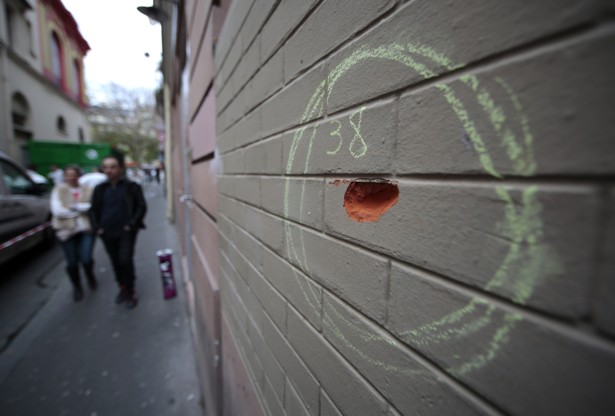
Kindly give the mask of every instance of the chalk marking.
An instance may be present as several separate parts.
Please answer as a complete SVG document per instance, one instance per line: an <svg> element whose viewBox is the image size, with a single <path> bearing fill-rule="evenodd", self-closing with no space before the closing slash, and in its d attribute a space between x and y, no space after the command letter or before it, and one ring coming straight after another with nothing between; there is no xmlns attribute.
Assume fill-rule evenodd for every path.
<svg viewBox="0 0 615 416"><path fill-rule="evenodd" d="M489 291L502 287L509 279L512 267L517 265L519 276L510 288L514 301L523 304L528 300L541 276L557 275L563 270L553 250L542 242L544 224L541 218L541 205L537 200L535 186L523 190L521 207L518 211L508 188L496 187L496 193L505 205L505 219L499 226L501 232L510 238L509 250L493 277L482 289ZM352 67L363 60L372 59L385 59L395 61L407 66L427 80L438 75L408 55L412 53L425 57L451 70L462 68L463 64L454 64L443 55L424 45L408 44L392 44L371 49L359 48L336 66L316 89L309 101L301 121L322 116L323 102L328 102L336 82ZM517 140L502 107L496 104L489 92L474 75L465 75L459 78L475 95L513 165L514 173L528 176L533 174L536 169L532 148L533 140L529 127L529 123L519 99L501 77L495 81L505 90L515 109L524 139L522 146ZM444 316L438 320L415 329L408 329L400 334L406 342L422 346L449 341L474 333L490 324L495 307L480 299L473 299L465 306ZM495 167L482 138L461 101L449 85L440 83L434 86L441 92L464 129L468 140L474 149L485 172L496 178L504 178ZM506 313L502 325L495 331L484 352L474 355L458 366L446 369L452 374L461 375L481 368L494 359L501 348L508 340L508 336L516 324L523 319L522 315ZM365 106L349 117L356 136L348 147L353 157L363 157L367 152L367 144L361 134L361 117ZM373 359L350 342L327 314L323 312L323 321L345 345L352 349L368 362L393 371L401 370L381 361ZM332 307L336 314L366 342L385 342L392 346L398 346L396 341L371 334L345 319ZM302 246L303 261L299 258L289 226L285 224L288 237L286 244L300 267L309 270L303 242L303 231L299 229L299 242ZM286 173L291 173L295 162L296 154L306 128L300 128L295 133L289 154ZM315 123L309 142L303 174L308 172L309 160L318 123ZM342 145L341 124L338 120L338 129L329 135L339 137L338 148L326 154L337 155ZM477 305L487 305L486 312L470 321L466 321L466 317L477 310ZM285 216L289 213L290 190L287 182L285 190ZM300 199L300 219L302 218L305 187L304 181ZM353 144L360 139L362 147L357 152ZM358 113L359 117L358 123L351 118Z"/></svg>

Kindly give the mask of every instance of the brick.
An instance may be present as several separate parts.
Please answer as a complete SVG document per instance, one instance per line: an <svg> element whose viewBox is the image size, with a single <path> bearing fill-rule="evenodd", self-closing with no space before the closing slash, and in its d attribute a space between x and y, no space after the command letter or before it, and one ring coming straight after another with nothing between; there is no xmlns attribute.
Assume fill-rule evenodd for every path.
<svg viewBox="0 0 615 416"><path fill-rule="evenodd" d="M573 415L588 412L598 415L610 414L615 402L609 387L615 382L615 348L568 327L510 309L425 274L394 264L391 283L390 321L387 326L398 338L419 351L482 396L495 403L507 414L546 414Z"/></svg>
<svg viewBox="0 0 615 416"><path fill-rule="evenodd" d="M263 388L263 396L262 398L265 402L271 416L288 416L284 409L283 405L275 391L269 379L266 376Z"/></svg>
<svg viewBox="0 0 615 416"><path fill-rule="evenodd" d="M506 297L520 304L527 304L545 311L567 317L579 317L588 314L588 301L596 237L598 200L593 189L579 186L486 184L457 181L450 183L433 180L405 180L399 182L399 201L376 222L360 223L350 219L342 206L346 186L327 186L325 194L325 221L329 232L422 268L428 269L456 280Z"/></svg>
<svg viewBox="0 0 615 416"><path fill-rule="evenodd" d="M464 75L458 79L403 96L400 105L400 124L395 171L402 174L415 173L480 173L525 176L540 174L555 175L614 173L615 169L610 157L615 151L615 122L610 111L615 105L615 89L609 81L610 74L615 72L615 60L607 47L615 42L615 30L597 32L511 61L470 74ZM445 96L448 91L452 91L471 123L461 122L456 109ZM485 151L483 157L472 144L473 134L467 133L475 129L477 137L484 143ZM490 162L481 162L485 156Z"/></svg>
<svg viewBox="0 0 615 416"><path fill-rule="evenodd" d="M218 156L220 156L225 153L235 148L234 142L234 138L232 132L227 131L221 134L216 128L216 152Z"/></svg>
<svg viewBox="0 0 615 416"><path fill-rule="evenodd" d="M282 295L275 290L268 280L264 278L262 274L252 267L252 272L249 280L249 284L252 291L261 304L263 309L272 320L280 327L285 327L286 323L286 301Z"/></svg>
<svg viewBox="0 0 615 416"><path fill-rule="evenodd" d="M245 301L249 316L248 337L251 339L250 344L252 348L251 354L256 356L260 364L263 365L261 357L255 354L256 347L252 338L254 337L254 333L260 331L265 315L266 315L262 305L251 289L246 285L245 292L241 295L246 299ZM259 382L262 384L262 378Z"/></svg>
<svg viewBox="0 0 615 416"><path fill-rule="evenodd" d="M231 292L229 299L233 299L241 305L240 310L246 314L246 322L242 329L248 336L252 330L253 324L260 328L263 314L262 306L249 287L249 280L253 277L250 275L243 277L239 275L236 268L231 264L227 256L223 256L223 260L222 264L223 268L226 272L225 276L227 279L227 286L223 286L222 291L227 290ZM238 315L242 316L243 314Z"/></svg>
<svg viewBox="0 0 615 416"><path fill-rule="evenodd" d="M409 70L407 65L399 63L409 56L418 62L423 64L435 75L447 72L453 67L470 63L592 20L604 13L601 0L583 2L550 0L534 2L526 7L518 7L518 3L514 1L495 3L484 0L474 0L469 3L453 3L445 7L439 2L410 2L396 11L394 15L351 43L330 59L327 64L327 76L333 77L329 82L331 93L328 103L329 110L336 111L416 83L425 78L415 70ZM435 53L426 52L427 57L414 53L410 56L406 51L408 45L428 48ZM437 63L429 57L438 54L447 58L452 65Z"/></svg>
<svg viewBox="0 0 615 416"><path fill-rule="evenodd" d="M260 68L261 64L260 38L257 38L243 54L241 61L237 67L231 78L231 82L233 83L233 87L235 91L240 91Z"/></svg>
<svg viewBox="0 0 615 416"><path fill-rule="evenodd" d="M216 98L216 114L220 115L225 112L228 106L234 97L235 96L235 92L231 83L228 83L222 86L218 85L214 85L214 89ZM220 130L220 122L218 119L217 123L216 128Z"/></svg>
<svg viewBox="0 0 615 416"><path fill-rule="evenodd" d="M282 136L277 136L270 139L258 142L250 146L245 149L244 168L245 173L250 174L278 174L282 171Z"/></svg>
<svg viewBox="0 0 615 416"><path fill-rule="evenodd" d="M397 411L396 410L395 408L391 407L389 407L387 414L387 416L403 416L402 414Z"/></svg>
<svg viewBox="0 0 615 416"><path fill-rule="evenodd" d="M230 122L230 114L229 112L225 110L225 112L217 116L216 128L217 134L221 135L225 132L234 124Z"/></svg>
<svg viewBox="0 0 615 416"><path fill-rule="evenodd" d="M248 261L260 271L262 270L262 256L263 246L254 238L231 222L228 218L223 215L220 215L218 220L221 236L232 242Z"/></svg>
<svg viewBox="0 0 615 416"><path fill-rule="evenodd" d="M375 0L358 3L347 0L327 0L321 3L318 7L286 43L287 47L287 52L285 56L285 73L288 80L292 79L299 73L313 64L367 26L371 22L386 12L395 5L396 1L392 0L379 1Z"/></svg>
<svg viewBox="0 0 615 416"><path fill-rule="evenodd" d="M326 339L397 409L403 414L437 415L448 414L470 415L487 414L484 410L476 407L461 393L447 382L440 372L427 367L406 347L378 326L342 303L329 294L325 294L323 318L323 333ZM432 405L438 403L437 407Z"/></svg>
<svg viewBox="0 0 615 416"><path fill-rule="evenodd" d="M288 85L282 90L261 105L262 117L262 132L266 135L274 134L292 126L312 120L321 116L324 112L324 79L322 67L316 67L305 75ZM305 107L312 102L311 108ZM314 101L310 101L313 97Z"/></svg>
<svg viewBox="0 0 615 416"><path fill-rule="evenodd" d="M269 345L274 355L284 370L287 379L297 392L311 415L318 415L319 407L319 393L320 387L318 382L296 353L277 327L273 323L271 320L265 317L263 324L263 337Z"/></svg>
<svg viewBox="0 0 615 416"><path fill-rule="evenodd" d="M287 415L300 416L309 416L311 415L309 411L302 402L299 395L290 382L287 382L286 387L286 391L284 407Z"/></svg>
<svg viewBox="0 0 615 416"><path fill-rule="evenodd" d="M290 308L288 318L288 339L293 348L307 365L336 404L344 414L354 415L365 414L374 415L383 414L386 408L386 402L322 337L311 325Z"/></svg>
<svg viewBox="0 0 615 416"><path fill-rule="evenodd" d="M257 176L242 176L240 177L236 177L236 183L235 187L236 193L236 197L241 200L252 205L259 205L260 201L260 188L261 178ZM244 160L245 158L245 152L244 154Z"/></svg>
<svg viewBox="0 0 615 416"><path fill-rule="evenodd" d="M224 200L221 206L225 208L225 216L230 219L237 225L271 249L278 253L281 252L284 242L284 225L281 219L275 217L253 208L247 205L236 202L225 197L220 198Z"/></svg>
<svg viewBox="0 0 615 416"><path fill-rule="evenodd" d="M238 35L244 21L251 7L254 0L247 0L232 3L225 19L224 24L217 43L215 61L217 72L228 58L226 58L234 41Z"/></svg>
<svg viewBox="0 0 615 416"><path fill-rule="evenodd" d="M269 316L278 326L284 328L286 321L286 301L282 295L276 291L274 287L237 249L232 243L228 242L224 252L227 262L227 270L230 266L244 282L249 286L253 293Z"/></svg>
<svg viewBox="0 0 615 416"><path fill-rule="evenodd" d="M261 125L261 114L259 110L255 110L242 119L228 131L225 135L229 134L232 138L231 143L225 145L224 150L225 152L236 148L245 146L245 145L256 141L260 139L261 135L259 134Z"/></svg>
<svg viewBox="0 0 615 416"><path fill-rule="evenodd" d="M285 392L285 378L283 370L277 361L271 350L263 338L262 334L257 330L250 332L250 338L254 348L253 352L258 357L260 362L263 366L266 382L261 385L261 388L265 391L270 390L272 394L276 396L276 400L283 404Z"/></svg>
<svg viewBox="0 0 615 416"><path fill-rule="evenodd" d="M242 41L247 48L252 42L270 14L277 1L275 0L256 0L253 5L242 27L241 31Z"/></svg>
<svg viewBox="0 0 615 416"><path fill-rule="evenodd" d="M225 234L222 234L224 229L226 228L225 232L226 231L229 232L229 227L225 224L221 222L221 223L218 224L220 234L219 235L219 240L220 250L221 254L227 252L229 248L229 244L233 244L228 239L228 234L224 235Z"/></svg>
<svg viewBox="0 0 615 416"><path fill-rule="evenodd" d="M216 130L219 135L221 135L238 124L243 119L246 114L244 100L244 90L235 92L231 102L225 109L218 113L216 121Z"/></svg>
<svg viewBox="0 0 615 416"><path fill-rule="evenodd" d="M612 336L615 336L615 258L612 253L615 253L615 188L610 188L604 200L606 216L606 224L603 228L603 240L600 252L600 259L598 263L598 273L599 279L594 306L595 319L599 328Z"/></svg>
<svg viewBox="0 0 615 416"><path fill-rule="evenodd" d="M243 46L240 37L237 37L234 42L223 65L220 67L216 67L216 73L214 81L214 87L218 90L227 84L234 71L242 57L243 51ZM238 90L233 89L236 94Z"/></svg>
<svg viewBox="0 0 615 416"><path fill-rule="evenodd" d="M225 111L227 113L225 121L226 123L226 128L230 128L238 124L247 114L246 110L245 101L245 92L246 91L242 90L237 92L233 102Z"/></svg>
<svg viewBox="0 0 615 416"><path fill-rule="evenodd" d="M251 378L252 383L254 384L255 391L259 392L258 393L258 397L262 406L263 389L259 387L264 385L265 381L264 368L258 357L251 351L245 357L249 357L246 361L247 365L247 369Z"/></svg>
<svg viewBox="0 0 615 416"><path fill-rule="evenodd" d="M222 332L222 344L224 347L222 350L222 368L224 384L223 388L224 392L223 397L223 407L226 415L241 415L248 414L256 416L260 416L264 414L252 383L244 365L243 359L239 351L239 346L226 321L223 316L221 324Z"/></svg>
<svg viewBox="0 0 615 416"><path fill-rule="evenodd" d="M330 119L296 130L291 138L285 139L283 153L285 157L285 172L297 174L346 173L391 173L391 163L395 150L397 131L397 101L386 101L373 105L360 107Z"/></svg>
<svg viewBox="0 0 615 416"><path fill-rule="evenodd" d="M216 132L219 137L225 134L233 124L230 121L230 111L227 106L227 108L217 115L216 122Z"/></svg>
<svg viewBox="0 0 615 416"><path fill-rule="evenodd" d="M233 333L238 335L243 334L247 339L248 315L247 309L239 296L234 285L233 281L238 281L238 277L232 268L226 267L226 263L227 259L222 254L221 281L221 304L222 314L227 317L228 323ZM242 344L242 349L250 344Z"/></svg>
<svg viewBox="0 0 615 416"><path fill-rule="evenodd" d="M283 251L285 236L284 222L280 219L253 208L247 208L245 215L246 230L258 239L265 245L272 250L278 253Z"/></svg>
<svg viewBox="0 0 615 416"><path fill-rule="evenodd" d="M264 26L261 33L262 39L262 55L264 60L268 59L282 42L298 24L309 10L313 7L317 0L285 0L278 4L271 17Z"/></svg>
<svg viewBox="0 0 615 416"><path fill-rule="evenodd" d="M222 195L227 196L232 198L236 198L237 193L235 189L235 185L237 184L236 176L226 175L222 176L218 176L217 187L219 194L217 199L218 205L218 209L223 211L227 208L223 204L228 204L228 201L221 202L222 200L219 196Z"/></svg>
<svg viewBox="0 0 615 416"><path fill-rule="evenodd" d="M226 265L224 266L228 269L230 268L237 274L232 276L233 278L238 277L243 279L246 284L248 283L253 267L247 259L238 251L236 246L224 236L221 236L221 251L225 257Z"/></svg>
<svg viewBox="0 0 615 416"><path fill-rule="evenodd" d="M246 86L246 93L245 98L246 106L248 111L260 104L284 86L283 57L283 49L280 49L273 57L262 66Z"/></svg>
<svg viewBox="0 0 615 416"><path fill-rule="evenodd" d="M243 161L244 153L242 149L227 153L220 156L221 162L221 174L239 174L243 173Z"/></svg>
<svg viewBox="0 0 615 416"><path fill-rule="evenodd" d="M233 120L232 111L228 106L223 112L219 113L216 119L216 131L218 135L222 135L225 132L232 126L235 124L235 121Z"/></svg>
<svg viewBox="0 0 615 416"><path fill-rule="evenodd" d="M217 189L220 194L226 195L232 197L236 195L235 187L236 181L234 176L229 176L221 175L217 177ZM217 198L218 205L220 204L219 202L219 198ZM218 210L220 209L219 205Z"/></svg>
<svg viewBox="0 0 615 416"><path fill-rule="evenodd" d="M277 255L266 249L263 253L263 273L265 277L275 289L279 291L286 300L290 303L317 328L320 328L321 322L322 296L322 288L306 276ZM281 325L277 322L279 328L285 328L285 325Z"/></svg>
<svg viewBox="0 0 615 416"><path fill-rule="evenodd" d="M259 397L262 397L262 386L264 385L265 373L263 364L260 360L260 358L255 352L249 334L242 334L241 337L245 336L249 341L248 343L242 342L240 345L240 349L242 353L242 357L245 365L255 389L259 393ZM249 323L249 333L254 332L254 323L250 316Z"/></svg>
<svg viewBox="0 0 615 416"><path fill-rule="evenodd" d="M324 390L321 390L321 403L320 416L343 416L341 412L337 408L331 399Z"/></svg>
<svg viewBox="0 0 615 416"><path fill-rule="evenodd" d="M243 280L237 278L237 295L242 301L245 307L248 317L247 331L246 336L251 339L249 344L250 350L246 356L248 360L251 360L252 356L254 356L254 346L251 338L254 331L258 331L258 328L262 326L262 322L264 318L265 314L262 306L249 287ZM259 362L260 364L260 357L256 357ZM258 380L262 384L262 378Z"/></svg>
<svg viewBox="0 0 615 416"><path fill-rule="evenodd" d="M286 240L286 258L323 286L374 319L381 322L384 318L386 302L386 287L388 275L388 260L374 255L360 248L292 224L287 223Z"/></svg>
<svg viewBox="0 0 615 416"><path fill-rule="evenodd" d="M261 180L261 200L260 205L268 211L280 216L297 221L304 225L319 229L323 228L324 179L296 179L277 177L263 177Z"/></svg>

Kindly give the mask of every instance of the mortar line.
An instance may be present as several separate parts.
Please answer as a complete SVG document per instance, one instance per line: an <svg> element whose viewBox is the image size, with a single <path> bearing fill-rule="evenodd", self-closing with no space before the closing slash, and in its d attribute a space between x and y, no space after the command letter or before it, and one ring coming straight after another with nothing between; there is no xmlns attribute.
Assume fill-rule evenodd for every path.
<svg viewBox="0 0 615 416"><path fill-rule="evenodd" d="M359 246L351 240L346 240L335 234L329 234L321 230L317 230L290 219L286 219L275 214L268 213L298 227L327 237L345 245L351 245L380 258L389 260L392 264L395 263L422 273L434 280L462 292L470 297L482 297L509 313L515 313L534 321L546 325L560 333L579 339L586 343L605 349L615 350L615 340L604 337L602 333L581 331L585 327L571 325L574 321L535 308L531 305L520 305L511 300L496 293L484 291L479 287L473 286L437 272L411 263L407 263L390 255L366 246ZM261 241L242 227L236 225L258 241ZM230 222L236 223L227 217ZM315 280L308 276L313 281Z"/></svg>
<svg viewBox="0 0 615 416"><path fill-rule="evenodd" d="M397 347L402 351L409 355L416 363L430 371L435 378L445 379L446 384L453 389L462 393L463 397L470 398L473 403L489 413L495 415L506 415L506 412L488 399L473 389L461 379L458 379L451 375L440 365L425 355L418 349L409 345L398 338L378 322L356 309L345 300L337 296L328 289L323 287L323 297L325 291L339 302L343 304L345 308L349 309L361 316L376 333L384 333L397 341ZM335 345L331 343L323 331L321 335L324 341L340 355L346 363L350 366L362 377L364 381L385 398L388 403L389 401L380 391L363 373L360 369L355 366ZM306 320L309 325L313 326Z"/></svg>
<svg viewBox="0 0 615 416"><path fill-rule="evenodd" d="M502 180L489 175L481 174L474 175L462 174L415 174L397 175L386 172L377 173L347 173L329 172L331 173L295 174L245 173L221 173L221 177L238 178L257 177L304 180L315 179L323 179L332 181L338 179L360 180L365 179L377 179L381 178L400 183L433 183L444 184L453 183L458 184L487 185L502 186L506 185L515 186L537 185L572 186L615 186L615 174L604 174L600 176L593 176L563 175L559 176L539 175L528 177L521 176L505 175Z"/></svg>
<svg viewBox="0 0 615 416"><path fill-rule="evenodd" d="M534 56L540 56L546 52L557 48L562 44L567 44L571 42L579 42L588 37L614 26L614 22L612 18L583 23L565 30L506 50L502 52L486 56L454 70L441 73L432 78L418 80L412 84L401 87L353 104L351 107L345 108L326 115L330 117L346 111L351 108L360 107L369 103L377 102L400 94L404 95L424 90L435 85L458 80L462 76L470 73L479 75L484 71ZM334 50L328 55L300 73L291 82L315 68L326 60L338 50ZM294 125L263 137L265 138L291 131L295 128L319 120L315 119L307 123ZM268 99L275 99L275 94ZM284 88L288 85L285 81ZM260 105L252 110L258 109Z"/></svg>

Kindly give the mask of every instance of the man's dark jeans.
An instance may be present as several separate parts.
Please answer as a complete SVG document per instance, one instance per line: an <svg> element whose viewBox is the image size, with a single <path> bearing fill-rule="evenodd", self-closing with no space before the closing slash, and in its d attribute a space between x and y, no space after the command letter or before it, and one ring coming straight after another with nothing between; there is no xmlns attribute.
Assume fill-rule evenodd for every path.
<svg viewBox="0 0 615 416"><path fill-rule="evenodd" d="M131 292L134 288L135 275L133 258L137 234L137 231L128 231L110 232L106 230L101 236L103 243L112 263L117 283Z"/></svg>

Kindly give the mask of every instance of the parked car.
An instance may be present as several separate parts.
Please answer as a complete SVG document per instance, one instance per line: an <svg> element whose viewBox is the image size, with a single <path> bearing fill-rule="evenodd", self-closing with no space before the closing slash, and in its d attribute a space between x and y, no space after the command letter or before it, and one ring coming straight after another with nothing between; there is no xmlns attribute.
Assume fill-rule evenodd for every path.
<svg viewBox="0 0 615 416"><path fill-rule="evenodd" d="M36 184L28 174L26 170L5 153L0 150L0 264L4 263L10 259L42 242L54 240L50 222L51 216L49 202L49 194L47 184Z"/></svg>

